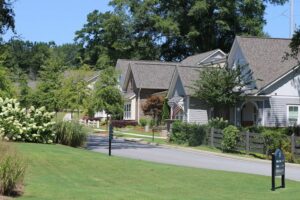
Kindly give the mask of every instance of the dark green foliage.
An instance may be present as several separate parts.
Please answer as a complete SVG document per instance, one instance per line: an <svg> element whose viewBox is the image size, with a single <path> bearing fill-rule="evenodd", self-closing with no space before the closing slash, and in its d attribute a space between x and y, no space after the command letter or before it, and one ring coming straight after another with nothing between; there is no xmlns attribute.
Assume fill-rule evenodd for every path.
<svg viewBox="0 0 300 200"><path fill-rule="evenodd" d="M57 136L56 141L57 143L74 147L78 147L82 146L86 139L87 135L87 133L83 126L76 122L71 121L71 122L57 122L54 128L54 132L55 132Z"/></svg>
<svg viewBox="0 0 300 200"><path fill-rule="evenodd" d="M0 66L0 97L4 98L6 97L10 98L14 96L14 91L12 83L9 77L9 74L6 69Z"/></svg>
<svg viewBox="0 0 300 200"><path fill-rule="evenodd" d="M23 72L20 76L19 81L19 99L18 97L21 106L27 108L31 105L31 89L28 85L28 81L27 77Z"/></svg>
<svg viewBox="0 0 300 200"><path fill-rule="evenodd" d="M246 91L243 89L255 81L251 77L251 72L242 75L241 71L242 71L241 67L237 67L237 69L234 69L226 67L212 67L214 68L209 68L201 70L199 74L199 79L195 82L193 87L194 91L194 96L200 100L204 102L210 107L212 107L216 109L229 106L233 106L239 101L243 100L244 96L242 94Z"/></svg>
<svg viewBox="0 0 300 200"><path fill-rule="evenodd" d="M115 8L115 13L119 15L121 14L126 16L131 26L129 30L133 33L131 39L141 45L151 44L152 51L158 48L159 57L164 60L180 60L189 55L214 49L219 48L225 51L229 50L236 35L243 35L264 36L263 27L265 24L264 16L267 2L274 4L281 5L288 0L276 0L272 1L258 0L248 1L250 0L233 0L219 1L197 0L152 0L142 1L130 0L124 1L116 0L112 0L111 3Z"/></svg>
<svg viewBox="0 0 300 200"><path fill-rule="evenodd" d="M162 114L162 119L163 121L167 119L170 119L170 108L168 104L168 100L169 99L165 98L163 103Z"/></svg>
<svg viewBox="0 0 300 200"><path fill-rule="evenodd" d="M122 118L123 114L123 99L122 95L120 91L117 87L117 74L114 68L107 68L101 72L99 79L95 84L93 100L94 99L93 109L94 107L95 111L97 111L101 110L105 110L106 113L111 115L113 119L118 119Z"/></svg>
<svg viewBox="0 0 300 200"><path fill-rule="evenodd" d="M146 118L141 118L139 122L142 127L146 127L144 126L149 125L150 120Z"/></svg>
<svg viewBox="0 0 300 200"><path fill-rule="evenodd" d="M300 45L300 29L297 29L293 35L291 43L290 42L289 46L291 50L291 52L290 53L286 52L285 60L286 59L287 59L291 58L297 60L300 65L299 55Z"/></svg>
<svg viewBox="0 0 300 200"><path fill-rule="evenodd" d="M98 11L94 11L87 16L87 22L81 30L77 31L75 39L81 46L81 48L79 52L82 62L91 66L98 69L104 69L110 66L114 66L118 58L127 58L132 57L134 47L132 39L133 38L133 34L130 30L130 26L127 20L125 15L108 12L104 13L99 13Z"/></svg>
<svg viewBox="0 0 300 200"><path fill-rule="evenodd" d="M12 71L21 70L25 73L29 74L33 80L37 78L38 72L45 63L49 58L51 54L50 49L52 43L34 42L18 40L11 40L2 47L3 65L8 68Z"/></svg>
<svg viewBox="0 0 300 200"><path fill-rule="evenodd" d="M13 5L12 5L14 1L12 0L1 0L0 3L0 35L4 34L8 29L12 29L13 32L15 32L15 22L14 17L15 15L13 9Z"/></svg>
<svg viewBox="0 0 300 200"><path fill-rule="evenodd" d="M262 133L267 150L269 155L271 155L271 153L276 152L274 151L278 148L280 148L284 145L283 144L287 138L287 136L283 134L280 130L278 130L265 129Z"/></svg>
<svg viewBox="0 0 300 200"><path fill-rule="evenodd" d="M197 146L203 144L206 136L207 128L205 125L190 124L179 121L177 121L172 124L172 133L170 137L170 141L179 144L186 144L186 143L190 146Z"/></svg>
<svg viewBox="0 0 300 200"><path fill-rule="evenodd" d="M237 127L231 125L227 127L223 130L223 139L221 143L223 152L224 151L232 151L236 149L238 142L240 138L239 132L240 134L240 132Z"/></svg>
<svg viewBox="0 0 300 200"><path fill-rule="evenodd" d="M212 128L219 129L223 130L225 128L229 125L228 120L223 120L225 119L217 117L215 118L211 118L208 122L208 126Z"/></svg>

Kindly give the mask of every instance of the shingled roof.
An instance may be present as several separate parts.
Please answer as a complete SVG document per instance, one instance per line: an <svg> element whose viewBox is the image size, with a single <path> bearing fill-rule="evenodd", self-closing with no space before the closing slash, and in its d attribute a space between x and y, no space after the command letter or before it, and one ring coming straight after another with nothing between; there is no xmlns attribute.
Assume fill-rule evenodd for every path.
<svg viewBox="0 0 300 200"><path fill-rule="evenodd" d="M297 61L293 59L284 60L285 52L290 52L289 44L291 41L290 39L268 38L245 37L237 36L235 41L240 48L246 60L246 61L253 73L253 78L257 80L257 79L261 79L263 81L257 81L256 85L258 89L262 89L285 74L297 65Z"/></svg>
<svg viewBox="0 0 300 200"><path fill-rule="evenodd" d="M177 72L183 85L186 95L191 96L189 95L193 95L193 90L192 88L195 82L195 81L199 79L199 75L202 68L197 67L193 66L194 67L188 66L178 66L177 68ZM205 69L207 69L206 67Z"/></svg>
<svg viewBox="0 0 300 200"><path fill-rule="evenodd" d="M196 66L201 64L202 63L211 56L212 56L217 53L220 52L222 54L224 54L224 58L226 54L222 51L220 49L216 49L214 50L210 50L212 51L205 52L191 56L188 57L181 61L181 64L187 66Z"/></svg>
<svg viewBox="0 0 300 200"><path fill-rule="evenodd" d="M163 89L167 90L169 88L171 81L176 65L176 63L153 62L133 61L128 65L130 65L130 69L132 72L135 83L137 88L152 89Z"/></svg>

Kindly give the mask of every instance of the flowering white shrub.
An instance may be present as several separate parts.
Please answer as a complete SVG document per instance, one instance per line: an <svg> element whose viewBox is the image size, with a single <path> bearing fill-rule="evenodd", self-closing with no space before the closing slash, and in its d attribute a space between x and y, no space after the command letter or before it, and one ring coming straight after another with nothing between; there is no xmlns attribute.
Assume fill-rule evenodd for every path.
<svg viewBox="0 0 300 200"><path fill-rule="evenodd" d="M50 113L46 111L45 106L37 109L32 106L30 109L21 108L19 104L16 99L10 99L6 98L4 101L0 96L0 136L6 140L43 143L53 143L55 138L55 134L53 133L52 128L55 123L53 120L54 113Z"/></svg>

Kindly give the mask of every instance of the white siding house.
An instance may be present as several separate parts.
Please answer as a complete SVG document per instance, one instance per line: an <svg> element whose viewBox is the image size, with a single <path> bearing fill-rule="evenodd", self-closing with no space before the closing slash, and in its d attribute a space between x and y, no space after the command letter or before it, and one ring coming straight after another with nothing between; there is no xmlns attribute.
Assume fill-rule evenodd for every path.
<svg viewBox="0 0 300 200"><path fill-rule="evenodd" d="M300 78L297 61L290 58L289 60L284 59L285 53L290 51L289 47L290 39L284 39L262 38L248 37L236 37L236 38L229 54L228 62L230 67L234 67L237 65L246 65L244 71L251 70L253 80L257 80L251 86L246 94L245 100L236 105L230 112L230 118L231 122L239 126L241 125L245 126L256 125L275 127L282 127L296 124L300 124Z"/></svg>

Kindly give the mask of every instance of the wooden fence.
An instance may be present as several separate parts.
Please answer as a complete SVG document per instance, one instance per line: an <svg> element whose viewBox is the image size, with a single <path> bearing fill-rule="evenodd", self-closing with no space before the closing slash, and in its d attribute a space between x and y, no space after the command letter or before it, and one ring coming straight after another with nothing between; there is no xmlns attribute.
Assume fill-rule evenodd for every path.
<svg viewBox="0 0 300 200"><path fill-rule="evenodd" d="M237 145L236 149L240 151L245 151L248 155L250 152L257 153L266 154L266 150L263 139L261 135L262 134L246 132L241 132L240 135L240 139ZM223 131L217 129L211 128L210 134L208 137L208 144L213 147L221 148L223 146L221 145L223 138Z"/></svg>
<svg viewBox="0 0 300 200"><path fill-rule="evenodd" d="M245 132L241 132L240 135L241 136L237 146L236 149L240 151L245 151L247 154L252 153L256 153L267 154L268 150L264 142L264 140L261 134L257 133ZM213 147L221 148L223 146L221 145L223 138L223 131L218 129L211 128L210 133L208 136L207 140L209 145ZM291 144L291 152L293 157L297 159L300 159L300 137L293 134L288 139L290 140Z"/></svg>

